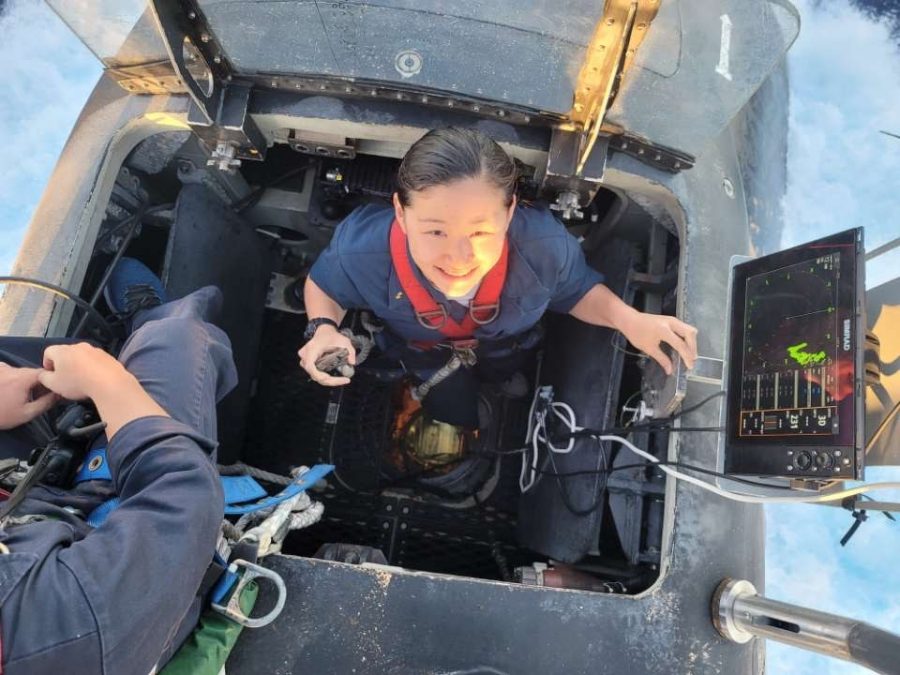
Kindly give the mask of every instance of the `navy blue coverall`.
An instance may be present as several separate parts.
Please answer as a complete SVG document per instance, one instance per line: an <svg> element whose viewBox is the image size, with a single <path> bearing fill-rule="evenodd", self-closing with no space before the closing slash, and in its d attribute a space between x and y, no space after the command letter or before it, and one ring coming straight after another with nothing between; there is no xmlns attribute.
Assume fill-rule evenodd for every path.
<svg viewBox="0 0 900 675"><path fill-rule="evenodd" d="M500 298L500 311L496 319L475 329L474 335L479 341L476 375L463 368L432 391L422 403L432 416L450 423L470 427L477 426L477 380L498 381L518 368L515 353L534 347L537 340L533 329L547 310L567 314L593 286L603 282L603 275L588 265L579 243L546 208L520 204L515 210L508 230L509 254L507 276ZM393 207L368 205L355 210L338 227L329 246L317 259L309 275L318 287L345 309L369 309L385 324L385 332L379 335L379 345L386 355L400 362L419 379L425 379L448 360L446 350L423 351L408 345L412 341L437 341L443 338L439 332L422 326L417 319L412 304L403 291L390 255L389 234L394 217ZM419 281L457 322L463 319L468 308L449 299L431 285L413 263L413 270Z"/></svg>
<svg viewBox="0 0 900 675"><path fill-rule="evenodd" d="M210 286L177 301L139 313L135 318L136 329L118 358L171 417L142 417L124 426L108 444L107 457L112 481L88 480L69 490L35 487L13 516L36 515L48 518L0 530L0 539L11 552L0 556L0 626L3 674L144 675L165 662L193 629L201 608L197 592L212 558L223 515L223 496L215 462L215 403L237 383L230 345L225 333L207 322L222 304L219 292ZM114 494L122 502L96 530L65 507L87 513Z"/></svg>

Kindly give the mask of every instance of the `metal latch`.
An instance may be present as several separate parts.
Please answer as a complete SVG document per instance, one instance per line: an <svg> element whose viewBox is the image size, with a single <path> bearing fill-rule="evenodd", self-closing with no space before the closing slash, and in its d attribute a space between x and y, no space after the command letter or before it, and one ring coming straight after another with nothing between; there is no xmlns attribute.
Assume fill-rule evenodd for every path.
<svg viewBox="0 0 900 675"><path fill-rule="evenodd" d="M233 589L225 606L215 601L211 605L214 610L241 625L250 628L257 628L265 626L271 623L279 616L283 609L286 601L286 586L280 575L273 571L256 564L239 559L230 563L226 573L236 579ZM246 585L252 580L260 578L268 579L274 583L278 592L278 597L274 608L267 614L261 617L253 618L246 616L241 609L239 603L241 595ZM239 568L244 568L243 574L239 574Z"/></svg>

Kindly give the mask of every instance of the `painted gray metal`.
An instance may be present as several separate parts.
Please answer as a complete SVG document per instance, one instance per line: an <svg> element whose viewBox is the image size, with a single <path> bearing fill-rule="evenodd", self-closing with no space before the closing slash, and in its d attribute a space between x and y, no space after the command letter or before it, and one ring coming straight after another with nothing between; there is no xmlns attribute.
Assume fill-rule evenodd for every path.
<svg viewBox="0 0 900 675"><path fill-rule="evenodd" d="M360 567L277 555L266 563L284 575L291 593L283 617L265 629L244 633L230 662L229 673L582 673L758 673L763 671L763 644L757 641L740 647L721 638L712 625L709 600L723 577L750 579L758 589L764 586L764 542L762 508L735 503L668 480L661 575L657 584L639 598L552 590L424 573ZM606 181L658 211L659 218L681 232L680 316L699 327L700 355L722 359L727 329L722 317L727 295L730 254L748 254L750 246L743 191L732 132L726 129L691 170L675 176L653 171L630 157L614 154L607 168ZM692 433L676 439L669 452L683 462L717 466L717 435ZM712 405L685 417L685 426L718 426L718 406ZM692 381L684 404L689 405L712 393L716 386ZM730 191L722 187L725 177L733 182Z"/></svg>
<svg viewBox="0 0 900 675"><path fill-rule="evenodd" d="M734 503L668 480L661 569L658 583L638 598L553 590L423 573L360 568L330 562L275 556L267 563L283 575L291 593L283 616L268 628L245 632L229 667L229 673L420 673L424 672L577 673L759 673L763 669L762 644L732 645L716 634L710 617L710 598L722 577L744 578L763 589L764 546L762 508ZM609 157L604 182L643 206L655 219L680 234L679 316L700 328L700 355L722 359L726 334L725 315L730 255L751 253L745 197L733 131L729 128L707 145L693 169L672 176L619 153ZM17 272L78 288L114 175L128 151L146 134L167 129L161 122L149 122L147 114L186 113L187 97L130 97L105 77L91 98L68 143L44 200L37 211L17 265ZM337 120L354 113L361 123L427 129L441 120L439 113L378 104L378 108L314 96L297 103L275 93L255 98L255 116L289 117L302 108L312 117ZM47 331L53 303L40 296L11 293L0 302L0 330L36 335ZM674 437L669 456L708 467L718 465L716 435L693 433ZM486 130L537 148L542 132L479 120ZM719 426L718 409L714 404L685 417L688 426ZM715 384L689 382L686 406L712 393Z"/></svg>

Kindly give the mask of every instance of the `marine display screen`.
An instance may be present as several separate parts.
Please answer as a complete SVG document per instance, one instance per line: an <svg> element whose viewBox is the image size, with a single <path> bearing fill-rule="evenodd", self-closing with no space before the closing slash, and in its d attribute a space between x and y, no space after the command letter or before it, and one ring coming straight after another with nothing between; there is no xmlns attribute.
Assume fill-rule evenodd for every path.
<svg viewBox="0 0 900 675"><path fill-rule="evenodd" d="M861 393L863 316L862 301L864 296L862 230L857 229L735 266L733 283L727 407L725 472L770 476L804 476L820 478L856 478L862 470L862 397Z"/></svg>

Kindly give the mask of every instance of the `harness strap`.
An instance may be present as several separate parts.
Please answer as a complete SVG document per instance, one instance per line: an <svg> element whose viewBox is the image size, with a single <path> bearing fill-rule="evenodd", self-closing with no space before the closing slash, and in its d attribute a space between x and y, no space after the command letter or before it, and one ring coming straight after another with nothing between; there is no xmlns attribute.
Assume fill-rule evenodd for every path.
<svg viewBox="0 0 900 675"><path fill-rule="evenodd" d="M112 476L107 461L106 450L106 446L102 446L90 450L78 470L74 478L74 484L78 484L90 480L103 480L112 481Z"/></svg>
<svg viewBox="0 0 900 675"><path fill-rule="evenodd" d="M236 515L248 513L275 506L306 490L333 470L333 465L323 464L312 467L302 477L301 481L294 481L279 493L270 497L252 476L219 476L225 496L225 515ZM75 484L89 480L111 480L106 453L106 447L92 449L75 478ZM98 527L119 504L119 498L113 498L97 506L87 518L87 522L94 527Z"/></svg>
<svg viewBox="0 0 900 675"><path fill-rule="evenodd" d="M472 338L477 327L492 322L500 315L500 298L506 278L508 265L508 241L504 240L503 248L500 258L483 279L475 297L470 301L467 314L461 323L456 322L448 313L446 307L438 303L418 279L415 273L408 253L406 236L396 220L391 225L390 238L390 246L392 262L397 274L401 287L413 306L417 319L422 326L439 332L449 339ZM425 345L420 342L417 346Z"/></svg>

